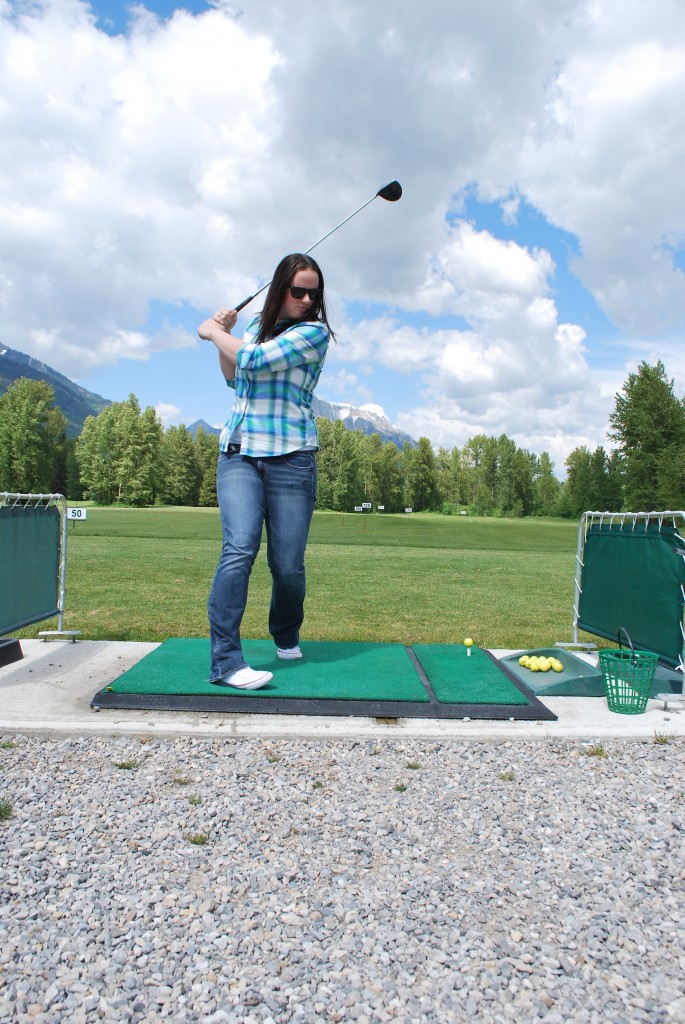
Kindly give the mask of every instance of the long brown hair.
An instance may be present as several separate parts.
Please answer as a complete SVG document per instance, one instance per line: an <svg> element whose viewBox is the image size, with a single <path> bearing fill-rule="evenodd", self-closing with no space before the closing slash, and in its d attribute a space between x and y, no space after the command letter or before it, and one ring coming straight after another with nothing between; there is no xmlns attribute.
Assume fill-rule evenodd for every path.
<svg viewBox="0 0 685 1024"><path fill-rule="evenodd" d="M313 258L305 254L295 253L284 257L277 266L261 313L259 330L255 340L260 344L279 333L276 329L279 314L283 304L286 290L295 274L300 270L311 269L318 275L320 294L307 311L304 318L305 322L317 320L325 324L334 340L335 336L328 321L324 295L324 279L320 267Z"/></svg>

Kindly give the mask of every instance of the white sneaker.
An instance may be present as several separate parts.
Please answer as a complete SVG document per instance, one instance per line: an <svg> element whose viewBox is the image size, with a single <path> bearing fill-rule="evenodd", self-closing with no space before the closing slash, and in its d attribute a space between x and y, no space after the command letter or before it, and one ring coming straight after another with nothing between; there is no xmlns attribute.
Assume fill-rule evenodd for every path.
<svg viewBox="0 0 685 1024"><path fill-rule="evenodd" d="M256 671L247 666L228 675L212 681L216 685L224 686L246 690L252 690L260 688L267 684L273 677L272 673Z"/></svg>
<svg viewBox="0 0 685 1024"><path fill-rule="evenodd" d="M301 659L303 655L299 645L292 647L293 648L283 649L277 646L277 657L284 660L292 660Z"/></svg>

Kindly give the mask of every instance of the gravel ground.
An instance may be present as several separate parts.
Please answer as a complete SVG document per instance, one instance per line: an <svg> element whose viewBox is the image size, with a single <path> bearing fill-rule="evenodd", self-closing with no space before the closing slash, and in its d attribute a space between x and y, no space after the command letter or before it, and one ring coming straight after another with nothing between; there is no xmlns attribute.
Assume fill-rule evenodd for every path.
<svg viewBox="0 0 685 1024"><path fill-rule="evenodd" d="M14 813L0 824L0 1022L183 1021L270 1024L277 1022L544 1022L685 1022L685 786L682 741L613 741L599 746L579 741L476 743L413 741L288 741L5 736L0 744L0 798Z"/></svg>

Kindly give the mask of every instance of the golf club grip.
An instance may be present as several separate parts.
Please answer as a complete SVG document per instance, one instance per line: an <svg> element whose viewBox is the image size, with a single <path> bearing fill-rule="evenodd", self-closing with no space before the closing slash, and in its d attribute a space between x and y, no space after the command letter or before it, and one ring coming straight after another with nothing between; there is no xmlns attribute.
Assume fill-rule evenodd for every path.
<svg viewBox="0 0 685 1024"><path fill-rule="evenodd" d="M238 312L245 306L251 302L255 297L255 295L251 295L241 302L241 303L234 307L235 311Z"/></svg>

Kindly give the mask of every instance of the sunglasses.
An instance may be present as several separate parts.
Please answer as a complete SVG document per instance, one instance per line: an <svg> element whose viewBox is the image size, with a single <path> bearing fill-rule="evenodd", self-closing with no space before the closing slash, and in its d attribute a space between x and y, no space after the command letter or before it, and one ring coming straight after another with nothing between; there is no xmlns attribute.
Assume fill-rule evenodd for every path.
<svg viewBox="0 0 685 1024"><path fill-rule="evenodd" d="M322 292L322 288L307 288L296 286L288 286L291 296L295 299L301 299L307 294L310 300L313 302L317 301L321 296Z"/></svg>

